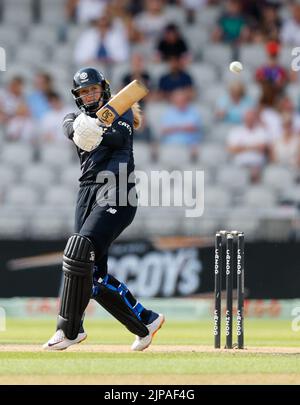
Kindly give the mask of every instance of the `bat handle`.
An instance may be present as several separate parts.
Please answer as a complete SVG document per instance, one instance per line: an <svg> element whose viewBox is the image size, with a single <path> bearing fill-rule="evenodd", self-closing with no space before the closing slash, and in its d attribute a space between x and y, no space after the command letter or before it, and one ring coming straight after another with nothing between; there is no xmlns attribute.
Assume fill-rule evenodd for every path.
<svg viewBox="0 0 300 405"><path fill-rule="evenodd" d="M100 127L102 127L107 128L111 126L111 124L107 125L106 124L102 122L97 118L96 124Z"/></svg>

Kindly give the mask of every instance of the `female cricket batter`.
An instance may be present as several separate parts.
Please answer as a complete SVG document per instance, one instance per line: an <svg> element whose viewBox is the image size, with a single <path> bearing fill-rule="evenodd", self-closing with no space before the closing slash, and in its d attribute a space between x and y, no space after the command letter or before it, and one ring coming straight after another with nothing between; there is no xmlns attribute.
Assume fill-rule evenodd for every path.
<svg viewBox="0 0 300 405"><path fill-rule="evenodd" d="M136 338L131 348L136 351L144 350L151 344L152 338L164 321L164 316L144 308L132 295L126 286L107 272L108 250L111 244L133 220L136 212L137 204L130 204L127 197L134 192L135 197L134 184L128 181L128 175L134 171L133 147L133 130L139 127L141 119L139 108L135 106L120 117L109 127L100 126L95 113L102 106L107 103L111 96L109 83L100 72L92 68L83 68L74 75L72 94L81 113L70 113L64 118L63 125L64 133L76 145L82 172L75 216L75 233L68 239L63 258L63 270L64 280L57 323L57 330L53 336L43 347L48 350L62 350L85 339L87 335L83 328L84 313L91 297L93 298L134 334ZM124 188L117 183L121 175L120 167L127 170L125 193L127 204L120 204L120 198ZM109 173L117 179L114 187L98 181L102 173Z"/></svg>

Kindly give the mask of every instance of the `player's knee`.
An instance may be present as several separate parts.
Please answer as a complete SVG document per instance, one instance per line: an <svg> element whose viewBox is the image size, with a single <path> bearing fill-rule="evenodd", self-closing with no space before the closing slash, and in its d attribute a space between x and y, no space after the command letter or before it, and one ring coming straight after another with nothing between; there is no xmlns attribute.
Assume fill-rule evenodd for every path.
<svg viewBox="0 0 300 405"><path fill-rule="evenodd" d="M86 232L82 234L82 232L79 234L84 238L88 239L93 246L94 251L95 255L95 262L99 262L104 255L107 254L108 249L110 244L107 235L93 232Z"/></svg>
<svg viewBox="0 0 300 405"><path fill-rule="evenodd" d="M84 275L91 270L91 264L93 264L95 260L95 252L93 244L90 239L84 236L77 234L73 234L69 239L67 243L66 247L64 251L63 262L63 272L68 273L76 274L77 276Z"/></svg>

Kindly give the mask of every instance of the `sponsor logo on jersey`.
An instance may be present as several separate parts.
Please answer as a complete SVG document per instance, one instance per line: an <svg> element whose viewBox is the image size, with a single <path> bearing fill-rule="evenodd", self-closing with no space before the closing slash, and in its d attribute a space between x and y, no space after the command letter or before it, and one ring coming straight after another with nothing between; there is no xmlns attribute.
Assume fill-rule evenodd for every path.
<svg viewBox="0 0 300 405"><path fill-rule="evenodd" d="M127 123L123 121L118 121L118 125L122 126L128 129L128 130L131 136L132 133L132 129L131 126Z"/></svg>

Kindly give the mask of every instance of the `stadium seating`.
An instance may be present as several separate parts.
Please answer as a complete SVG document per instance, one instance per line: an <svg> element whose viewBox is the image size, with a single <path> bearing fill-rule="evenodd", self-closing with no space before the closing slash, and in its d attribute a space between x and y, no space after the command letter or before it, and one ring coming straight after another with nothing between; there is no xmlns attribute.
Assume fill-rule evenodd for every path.
<svg viewBox="0 0 300 405"><path fill-rule="evenodd" d="M269 165L269 166L265 168L263 175L263 183L268 186L272 187L274 190L278 192L292 185L294 176L293 172L289 169L285 167L282 167L274 165Z"/></svg>
<svg viewBox="0 0 300 405"><path fill-rule="evenodd" d="M260 209L266 209L271 208L276 206L276 196L272 190L273 189L269 189L264 186L258 186L260 185L256 186L248 187L244 195L244 206Z"/></svg>
<svg viewBox="0 0 300 405"><path fill-rule="evenodd" d="M182 177L185 170L204 170L205 187L204 192L205 211L201 218L187 220L184 207L164 208L141 206L134 221L121 237L164 234L211 235L219 228L240 228L251 237L259 234L259 226L265 213L276 218L285 203L300 207L300 186L296 182L295 170L269 163L263 171L261 183L252 186L248 169L234 167L226 149L228 134L233 125L217 121L214 114L217 100L226 93L229 83L236 80L243 81L249 95L259 101L260 89L255 80L255 69L267 60L263 45L247 44L240 47L240 58L244 65L244 70L240 76L233 75L228 66L233 57L232 49L228 44L211 42L210 37L222 7L203 7L197 12L194 24L187 23L185 10L177 6L167 5L167 13L170 20L178 25L192 53L192 62L186 67L194 80L196 88L195 104L200 113L203 124L203 135L199 144L199 157L191 161L190 148L160 144L155 162L150 144L134 139L135 167L149 175L151 170L177 170ZM61 237L73 231L74 209L80 174L80 165L74 149L66 143L50 144L23 142L10 142L5 139L5 125L0 126L0 237L16 237L21 234L27 237ZM73 75L78 66L74 62L74 48L80 35L87 27L66 21L65 0L2 0L3 12L0 27L0 44L6 51L9 68L0 78L1 86L5 86L12 77L20 74L25 80L25 91L31 91L36 71L42 69L54 78L55 88L69 106L73 102L70 90ZM147 101L144 111L147 122L157 142L161 140L161 119L169 103L154 99ZM166 64L153 62L153 44L132 44L131 51L140 51L145 57L145 65L156 87L160 78L168 70ZM122 86L122 78L130 69L130 61L109 67L99 63L94 66L106 73L114 93ZM286 93L298 108L300 99L299 86L297 82L287 85ZM290 67L292 47L282 46L279 60L286 68ZM141 203L145 203L148 196L149 185L141 183L138 187ZM182 185L178 179L171 184L171 192L179 199L182 192ZM186 178L186 183L194 193L199 192L193 178ZM155 201L161 192L158 184L154 184L152 197ZM286 7L282 7L280 15L288 16Z"/></svg>
<svg viewBox="0 0 300 405"><path fill-rule="evenodd" d="M19 239L21 234L24 238L30 236L30 232L28 232L29 217L24 215L24 212L20 211L16 211L15 206L2 206L0 210L0 238L13 239Z"/></svg>
<svg viewBox="0 0 300 405"><path fill-rule="evenodd" d="M20 26L30 25L33 19L33 11L31 5L31 0L5 0L3 10L3 18L7 25L8 24Z"/></svg>
<svg viewBox="0 0 300 405"><path fill-rule="evenodd" d="M53 170L47 165L39 164L35 164L31 165L28 165L22 173L22 177L21 182L25 185L31 186L40 190L43 191L50 187L56 183L58 179L57 173Z"/></svg>
<svg viewBox="0 0 300 405"><path fill-rule="evenodd" d="M242 230L247 236L247 240L256 239L254 238L259 238L261 230L260 227L260 219L251 211L245 211L245 209L236 209L230 212L229 211L227 218L222 220L221 229L239 230L238 231Z"/></svg>
<svg viewBox="0 0 300 405"><path fill-rule="evenodd" d="M238 168L232 165L223 165L218 171L216 180L218 185L231 189L236 189L241 190L244 192L249 185L250 181L249 176L249 172L244 168Z"/></svg>
<svg viewBox="0 0 300 405"><path fill-rule="evenodd" d="M34 155L34 150L31 145L23 143L9 144L9 143L4 145L1 152L1 163L9 167L25 167L33 161Z"/></svg>

